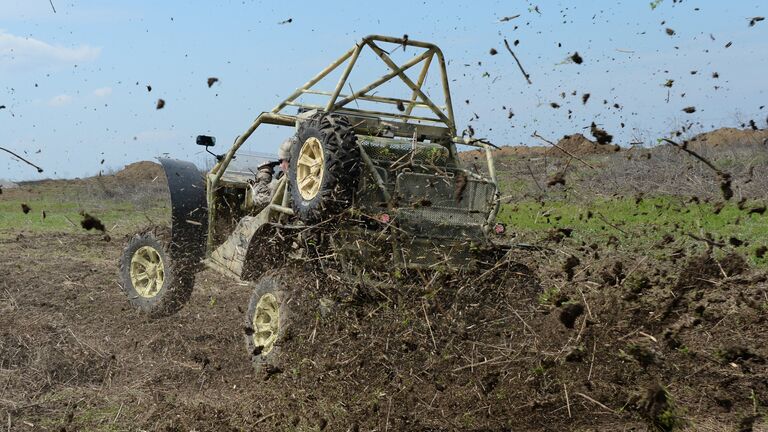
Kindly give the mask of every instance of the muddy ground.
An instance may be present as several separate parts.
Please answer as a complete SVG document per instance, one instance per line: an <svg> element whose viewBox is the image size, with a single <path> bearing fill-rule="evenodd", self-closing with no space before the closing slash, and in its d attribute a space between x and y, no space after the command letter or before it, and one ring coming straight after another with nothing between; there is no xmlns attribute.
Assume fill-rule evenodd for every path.
<svg viewBox="0 0 768 432"><path fill-rule="evenodd" d="M435 279L381 293L342 285L310 267L282 269L279 273L292 292L292 330L281 348L284 355L279 369L254 373L244 346L244 314L250 291L208 270L199 274L191 302L176 315L153 320L131 309L117 285L117 261L123 241L83 232L70 234L23 234L0 243L0 430L276 430L383 431L411 430L532 431L683 430L702 431L767 430L768 370L764 340L768 286L764 273L749 269L737 255L714 258L665 249L651 257L621 257L608 246L552 243L548 252L519 252L515 258L529 266L506 264L489 273L462 280Z"/></svg>

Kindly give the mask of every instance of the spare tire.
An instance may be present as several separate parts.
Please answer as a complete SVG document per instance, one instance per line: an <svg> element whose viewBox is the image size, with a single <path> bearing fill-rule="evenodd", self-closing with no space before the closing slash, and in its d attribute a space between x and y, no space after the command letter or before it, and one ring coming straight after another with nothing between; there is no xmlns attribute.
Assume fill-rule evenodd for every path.
<svg viewBox="0 0 768 432"><path fill-rule="evenodd" d="M299 124L296 141L291 150L289 177L292 207L296 216L305 223L314 223L338 214L350 206L359 180L361 169L360 151L357 145L356 137L347 117L333 114L318 113Z"/></svg>

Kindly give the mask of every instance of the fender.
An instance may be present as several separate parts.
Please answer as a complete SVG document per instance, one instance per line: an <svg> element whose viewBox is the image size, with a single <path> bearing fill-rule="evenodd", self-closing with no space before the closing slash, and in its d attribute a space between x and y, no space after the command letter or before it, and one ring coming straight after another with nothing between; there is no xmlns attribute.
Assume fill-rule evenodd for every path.
<svg viewBox="0 0 768 432"><path fill-rule="evenodd" d="M158 158L165 172L169 188L171 203L171 253L174 259L190 264L197 264L204 258L206 247L206 241L208 221L208 212L204 177L200 170L192 163L175 159L165 158Z"/></svg>

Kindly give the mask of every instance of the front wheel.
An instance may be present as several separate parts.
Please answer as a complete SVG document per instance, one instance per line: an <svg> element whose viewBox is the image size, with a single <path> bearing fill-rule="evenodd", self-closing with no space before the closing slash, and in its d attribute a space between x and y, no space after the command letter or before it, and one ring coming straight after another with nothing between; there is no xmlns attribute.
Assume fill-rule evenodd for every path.
<svg viewBox="0 0 768 432"><path fill-rule="evenodd" d="M187 302L191 295L194 283L194 274L193 269L188 269L172 258L170 252L170 236L162 230L156 228L134 235L124 249L120 259L120 271L121 287L132 306L153 316L160 316L169 315L176 312Z"/></svg>
<svg viewBox="0 0 768 432"><path fill-rule="evenodd" d="M264 369L268 372L272 369L280 369L280 355L281 345L286 339L288 332L290 320L290 313L289 306L290 296L284 283L277 274L271 273L264 276L251 285L253 290L245 320L245 331L246 347L254 367L258 371Z"/></svg>

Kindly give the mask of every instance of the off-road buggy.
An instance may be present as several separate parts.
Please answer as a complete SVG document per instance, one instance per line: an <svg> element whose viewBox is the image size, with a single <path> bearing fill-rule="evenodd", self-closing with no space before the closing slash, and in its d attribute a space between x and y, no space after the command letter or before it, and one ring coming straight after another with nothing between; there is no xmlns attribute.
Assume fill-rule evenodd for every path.
<svg viewBox="0 0 768 432"><path fill-rule="evenodd" d="M133 306L157 316L177 311L191 295L195 273L206 266L254 287L246 319L248 349L258 365L276 354L285 322L288 290L269 270L286 259L317 263L345 280L365 284L423 272L469 270L499 253L491 239L503 229L495 221L498 208L498 191L490 143L457 135L444 56L434 44L392 37L368 36L270 111L261 114L204 177L194 164L170 159L161 160L169 185L172 208L172 225L169 232L156 229L137 234L128 242L121 259L121 285ZM276 175L268 204L259 210L253 202L254 170L234 168L239 149L256 129L265 124L294 127L289 169ZM369 50L387 65L389 72L360 89L341 94L362 52ZM458 155L456 144L478 147L487 167L480 169L465 169ZM443 105L435 104L423 87L435 57L439 68L438 90L443 90ZM385 96L374 91L398 77L411 99ZM381 46L413 51L413 57L398 66ZM336 69L341 72L334 90L327 92L313 88ZM420 64L421 70L415 83L404 72ZM325 101L315 105L300 101L307 94ZM198 143L211 146L213 139L201 136ZM363 109L362 104L387 108ZM426 111L427 115L414 115L415 110ZM299 111L296 115L284 113L289 109Z"/></svg>

